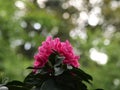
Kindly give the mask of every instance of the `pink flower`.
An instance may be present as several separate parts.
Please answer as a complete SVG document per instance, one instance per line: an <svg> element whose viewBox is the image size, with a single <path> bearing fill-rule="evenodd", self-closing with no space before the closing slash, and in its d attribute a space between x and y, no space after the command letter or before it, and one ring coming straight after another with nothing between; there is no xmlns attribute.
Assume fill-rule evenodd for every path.
<svg viewBox="0 0 120 90"><path fill-rule="evenodd" d="M46 41L42 42L42 46L39 46L38 51L38 52L34 57L35 61L34 63L34 67L35 67L39 68L44 66L47 62L48 61L48 57L53 53L53 49L54 50L58 52L60 56L64 56L65 58L63 61L64 64L66 64L70 65L74 67L77 67L78 69L79 65L79 61L78 63L79 56L75 55L72 47L68 40L64 41L66 42L61 42L59 38L52 39L52 37L48 36L50 37L47 37Z"/></svg>

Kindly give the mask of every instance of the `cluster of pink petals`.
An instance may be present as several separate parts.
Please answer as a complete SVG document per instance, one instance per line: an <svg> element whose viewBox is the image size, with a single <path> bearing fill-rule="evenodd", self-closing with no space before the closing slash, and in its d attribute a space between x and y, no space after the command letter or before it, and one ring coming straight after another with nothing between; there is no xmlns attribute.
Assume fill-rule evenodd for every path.
<svg viewBox="0 0 120 90"><path fill-rule="evenodd" d="M75 55L72 47L68 40L64 41L66 42L61 42L59 38L52 39L52 37L48 36L50 37L47 37L46 41L42 42L42 46L39 46L38 51L38 52L34 57L35 61L34 63L34 67L40 68L41 67L42 67L47 63L48 59L49 56L51 56L49 55L53 53L53 50L57 51L59 54L60 55L65 57L65 59L63 61L64 64L66 64L70 65L74 67L77 67L78 69L79 65L79 61L78 63L79 56Z"/></svg>

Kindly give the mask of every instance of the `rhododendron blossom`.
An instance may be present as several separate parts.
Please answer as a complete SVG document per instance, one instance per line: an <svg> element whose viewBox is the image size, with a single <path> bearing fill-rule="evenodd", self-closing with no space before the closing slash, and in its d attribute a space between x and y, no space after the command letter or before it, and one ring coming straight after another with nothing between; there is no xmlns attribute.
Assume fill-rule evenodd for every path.
<svg viewBox="0 0 120 90"><path fill-rule="evenodd" d="M72 47L68 40L64 41L66 42L61 42L59 38L52 39L52 37L48 36L50 37L47 37L46 41L42 42L42 45L38 47L38 52L34 57L35 61L34 63L34 67L40 68L45 66L44 65L48 62L49 55L50 56L53 52L53 50L58 52L60 56L62 56L66 58L63 60L63 64L72 65L70 66L77 67L78 69L79 65L79 61L78 63L79 56L75 55Z"/></svg>

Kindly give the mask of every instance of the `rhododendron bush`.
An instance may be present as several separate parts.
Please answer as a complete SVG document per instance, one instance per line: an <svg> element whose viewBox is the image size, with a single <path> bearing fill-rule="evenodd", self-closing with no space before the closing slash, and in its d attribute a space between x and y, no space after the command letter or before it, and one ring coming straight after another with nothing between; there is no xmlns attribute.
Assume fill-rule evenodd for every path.
<svg viewBox="0 0 120 90"><path fill-rule="evenodd" d="M67 39L65 42L61 42L59 38L52 39L52 37L48 36L50 37L47 37L46 41L42 42L42 45L38 47L38 51L34 56L34 63L33 67L29 67L26 69L32 69L31 73L28 74L28 76L26 76L23 82L18 81L16 80L9 82L8 83L3 86L5 86L9 88L9 90L88 90L86 83L86 82L90 84L91 84L92 77L88 74L83 71L84 70L79 69L80 64L79 63L78 61L80 57L74 53L73 47L72 46Z"/></svg>

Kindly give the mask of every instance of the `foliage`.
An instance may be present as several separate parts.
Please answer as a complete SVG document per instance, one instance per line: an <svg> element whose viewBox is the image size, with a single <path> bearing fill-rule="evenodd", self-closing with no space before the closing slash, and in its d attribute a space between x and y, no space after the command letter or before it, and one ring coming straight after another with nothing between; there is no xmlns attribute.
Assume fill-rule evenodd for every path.
<svg viewBox="0 0 120 90"><path fill-rule="evenodd" d="M31 90L34 86L34 89L32 90L55 90L53 89L58 90L75 90L73 89L78 90L87 90L87 86L82 82L84 81L88 83L90 83L89 79L90 80L92 80L92 77L88 74L81 70L77 68L70 66L67 65L62 63L62 62L64 59L64 58L59 56L57 52L52 53L49 57L48 63L46 63L46 65L44 67L40 68L29 67L28 69L37 69L37 72L32 71L29 75L25 78L23 83L19 81L15 81L9 82L4 86L6 86L10 89L8 90Z"/></svg>

